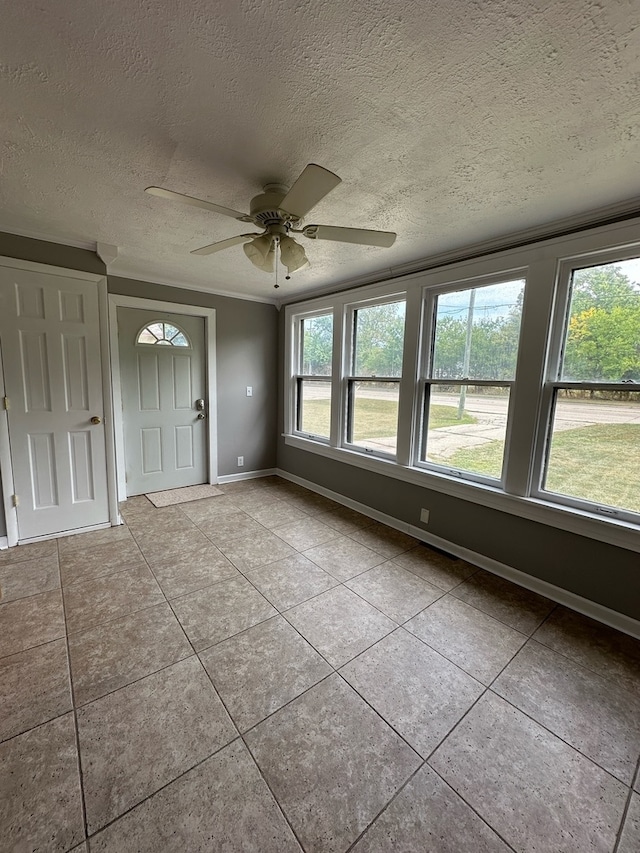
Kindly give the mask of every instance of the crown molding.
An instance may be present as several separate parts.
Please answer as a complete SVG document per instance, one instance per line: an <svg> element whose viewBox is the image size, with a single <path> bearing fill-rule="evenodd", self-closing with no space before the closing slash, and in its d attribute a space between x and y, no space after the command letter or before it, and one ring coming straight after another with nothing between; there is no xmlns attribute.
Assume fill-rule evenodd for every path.
<svg viewBox="0 0 640 853"><path fill-rule="evenodd" d="M187 291L195 291L217 296L272 305L277 308L278 306L277 301L271 298L255 296L250 294L242 294L234 292L219 290L215 290L196 284L180 282L172 279L162 277L141 275L137 272L133 270L128 272L126 268L118 264L118 274L109 272L108 279L119 278L172 287Z"/></svg>
<svg viewBox="0 0 640 853"><path fill-rule="evenodd" d="M28 238L37 240L96 252L96 241L84 241L67 238L55 237L51 235L40 232L22 230L0 226L0 232L16 236Z"/></svg>

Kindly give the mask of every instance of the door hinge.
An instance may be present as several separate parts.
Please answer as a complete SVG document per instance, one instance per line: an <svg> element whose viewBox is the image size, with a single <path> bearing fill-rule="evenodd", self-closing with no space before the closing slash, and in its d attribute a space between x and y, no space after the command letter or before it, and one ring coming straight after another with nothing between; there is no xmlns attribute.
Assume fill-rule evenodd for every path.
<svg viewBox="0 0 640 853"><path fill-rule="evenodd" d="M12 501L13 507L18 507L20 501L19 500L19 496L15 494L13 495L12 496Z"/></svg>
<svg viewBox="0 0 640 853"><path fill-rule="evenodd" d="M3 399L3 404L4 410L9 410L10 408L10 403L9 399L6 395Z"/></svg>

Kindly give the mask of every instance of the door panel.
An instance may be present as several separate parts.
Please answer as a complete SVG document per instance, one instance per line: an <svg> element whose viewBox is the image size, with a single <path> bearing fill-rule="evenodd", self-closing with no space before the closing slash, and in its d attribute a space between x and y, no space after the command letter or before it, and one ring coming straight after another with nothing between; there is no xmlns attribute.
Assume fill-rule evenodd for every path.
<svg viewBox="0 0 640 853"><path fill-rule="evenodd" d="M118 311L118 332L123 410L127 488L127 496L208 482L206 419L198 417L195 400L206 397L204 320L199 317L121 307ZM173 345L167 341L163 343L136 343L140 330L155 322L171 324L184 332L189 343L188 347Z"/></svg>
<svg viewBox="0 0 640 853"><path fill-rule="evenodd" d="M46 273L0 267L0 333L7 395L9 399L8 421L15 490L19 500L17 511L19 538L26 539L109 522L107 485L97 284ZM91 424L91 417L101 418L98 424Z"/></svg>

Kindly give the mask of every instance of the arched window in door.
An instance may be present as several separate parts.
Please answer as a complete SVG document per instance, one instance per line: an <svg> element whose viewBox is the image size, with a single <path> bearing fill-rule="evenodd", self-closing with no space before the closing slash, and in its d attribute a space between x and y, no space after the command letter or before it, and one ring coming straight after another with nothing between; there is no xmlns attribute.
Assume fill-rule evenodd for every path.
<svg viewBox="0 0 640 853"><path fill-rule="evenodd" d="M136 344L149 345L159 345L190 348L191 344L187 336L183 331L173 324L162 321L155 321L145 326L138 334L136 340Z"/></svg>

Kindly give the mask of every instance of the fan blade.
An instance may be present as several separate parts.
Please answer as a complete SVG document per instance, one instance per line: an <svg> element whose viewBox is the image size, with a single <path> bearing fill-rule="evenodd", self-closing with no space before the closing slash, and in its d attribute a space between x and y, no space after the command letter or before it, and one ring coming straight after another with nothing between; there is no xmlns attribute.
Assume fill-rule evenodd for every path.
<svg viewBox="0 0 640 853"><path fill-rule="evenodd" d="M302 230L303 235L312 239L320 239L381 247L391 247L395 241L397 234L392 232L322 225L307 225Z"/></svg>
<svg viewBox="0 0 640 853"><path fill-rule="evenodd" d="M315 164L308 164L293 185L281 203L279 208L296 217L302 218L314 207L332 190L342 181L338 176L326 169Z"/></svg>
<svg viewBox="0 0 640 853"><path fill-rule="evenodd" d="M145 189L146 192L152 195L200 208L241 220L245 219L247 215L234 210L186 195L158 187L150 186Z"/></svg>
<svg viewBox="0 0 640 853"><path fill-rule="evenodd" d="M242 243L249 239L256 237L261 235L257 234L247 234L235 236L191 251L190 253L196 255L208 255Z"/></svg>

